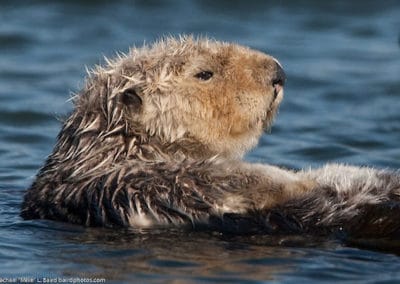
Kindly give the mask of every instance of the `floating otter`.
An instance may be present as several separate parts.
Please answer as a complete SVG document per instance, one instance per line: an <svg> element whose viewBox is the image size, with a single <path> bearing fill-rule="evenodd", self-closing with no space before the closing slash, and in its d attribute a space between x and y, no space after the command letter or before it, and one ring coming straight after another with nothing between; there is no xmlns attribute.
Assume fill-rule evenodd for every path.
<svg viewBox="0 0 400 284"><path fill-rule="evenodd" d="M177 39L169 38L151 45L132 49L128 55L122 55L104 67L99 67L90 74L83 89L73 100L75 108L63 126L54 149L25 195L21 215L25 219L43 218L81 224L88 226L130 227L184 226L222 230L238 233L291 233L326 234L344 232L352 236L375 237L399 237L400 228L400 178L398 173L367 168L361 168L332 164L316 170L295 172L269 165L251 164L241 160L242 156L256 144L264 129L270 126L283 96L285 74L279 62L271 56L238 45L188 37Z"/></svg>

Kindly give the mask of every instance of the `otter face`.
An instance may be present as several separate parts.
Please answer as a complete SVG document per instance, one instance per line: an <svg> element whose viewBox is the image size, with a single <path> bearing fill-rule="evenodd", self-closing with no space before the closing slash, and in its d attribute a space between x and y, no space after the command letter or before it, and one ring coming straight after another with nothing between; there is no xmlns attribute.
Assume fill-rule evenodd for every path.
<svg viewBox="0 0 400 284"><path fill-rule="evenodd" d="M149 135L157 136L168 144L181 139L190 139L207 147L209 156L218 155L233 158L243 157L244 153L256 145L264 129L270 126L283 96L283 87L285 76L281 66L273 57L241 46L213 41L184 38L180 40L169 39L149 47L133 50L121 66L124 77L129 79L132 85L126 85L125 89L135 88L138 98L133 100L141 104L139 116L137 111L134 116L145 128Z"/></svg>
<svg viewBox="0 0 400 284"><path fill-rule="evenodd" d="M191 102L190 115L186 118L191 121L189 128L190 133L201 142L214 147L213 151L232 157L240 157L248 150L256 145L263 130L271 125L274 115L283 96L283 90L284 74L279 64L271 57L256 51L234 45L216 44L207 48L203 48L201 53L191 58L176 89L185 97L189 98Z"/></svg>

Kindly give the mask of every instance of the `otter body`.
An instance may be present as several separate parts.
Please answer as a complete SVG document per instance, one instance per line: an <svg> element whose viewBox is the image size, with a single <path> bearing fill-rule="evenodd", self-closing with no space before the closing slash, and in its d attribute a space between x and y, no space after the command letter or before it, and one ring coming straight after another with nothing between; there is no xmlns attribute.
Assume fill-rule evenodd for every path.
<svg viewBox="0 0 400 284"><path fill-rule="evenodd" d="M84 88L74 99L74 110L63 126L54 149L25 195L21 215L25 219L43 218L93 226L120 226L141 227L174 226L204 227L241 233L252 232L280 233L289 232L324 234L343 230L352 235L365 234L369 236L398 236L400 230L399 209L400 179L398 173L338 165L331 165L315 170L295 172L268 165L250 164L241 160L242 156L257 143L264 129L270 126L283 96L285 75L279 62L271 56L238 45L186 37L178 39L169 39L135 50L91 72Z"/></svg>

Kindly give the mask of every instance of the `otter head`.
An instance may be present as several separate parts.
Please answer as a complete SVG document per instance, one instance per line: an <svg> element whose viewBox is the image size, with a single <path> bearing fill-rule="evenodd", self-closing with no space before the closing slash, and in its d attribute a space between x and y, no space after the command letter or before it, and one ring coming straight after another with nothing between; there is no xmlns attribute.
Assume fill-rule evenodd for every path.
<svg viewBox="0 0 400 284"><path fill-rule="evenodd" d="M128 55L111 62L97 73L107 90L108 97L100 101L103 110L107 110L108 121L118 120L142 128L148 137L156 138L163 144L191 144L194 152L201 148L201 153L191 153L195 156L210 157L217 155L232 158L242 157L245 152L255 146L264 129L270 126L283 95L283 87L285 76L281 66L276 59L261 52L237 45L202 39L194 39L190 36L179 39L167 39L153 45L131 50ZM98 84L98 79L91 82L86 89L90 89L92 84ZM121 114L115 113L112 108L124 110ZM116 106L110 106L112 99Z"/></svg>

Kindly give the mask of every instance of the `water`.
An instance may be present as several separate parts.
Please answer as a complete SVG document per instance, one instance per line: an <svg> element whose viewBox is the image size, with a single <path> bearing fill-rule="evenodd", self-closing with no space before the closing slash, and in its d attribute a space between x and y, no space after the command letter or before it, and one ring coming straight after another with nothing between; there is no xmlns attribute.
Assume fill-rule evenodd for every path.
<svg viewBox="0 0 400 284"><path fill-rule="evenodd" d="M103 55L112 56L117 51L127 51L129 46L151 41L165 34L194 33L240 43L265 51L280 59L287 72L288 78L285 99L271 134L263 136L258 148L248 155L247 160L272 163L292 168L315 167L328 162L339 162L388 168L400 168L400 5L398 1L276 1L185 1L33 1L3 1L0 7L0 277L72 277L106 278L108 282L155 282L298 283L342 282L361 283L395 283L400 281L400 260L398 250L373 251L370 244L347 247L335 240L316 240L299 236L275 238L264 236L237 237L204 232L187 232L178 230L142 231L95 229L47 221L22 221L18 215L23 193L51 149L60 126L59 120L72 109L67 97L82 86L85 67L104 62Z"/></svg>

